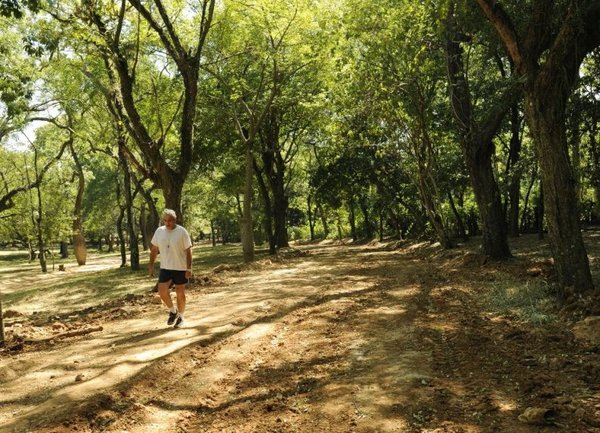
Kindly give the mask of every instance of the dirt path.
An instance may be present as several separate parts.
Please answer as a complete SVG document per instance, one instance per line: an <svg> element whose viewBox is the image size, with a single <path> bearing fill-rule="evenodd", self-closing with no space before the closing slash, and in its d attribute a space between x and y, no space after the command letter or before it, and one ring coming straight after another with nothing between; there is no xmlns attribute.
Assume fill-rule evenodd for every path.
<svg viewBox="0 0 600 433"><path fill-rule="evenodd" d="M592 350L572 344L569 355L596 373L567 383L559 381L561 363L543 370L555 388L541 396L528 389L521 389L538 357L519 365L522 339L528 339L528 330L514 337L515 327L482 320L478 313L469 313L469 305L477 302L478 295L466 281L477 277L466 274L450 257L433 264L425 255L414 255L408 251L364 246L315 248L308 255L247 270L220 274L218 283L194 288L188 292L187 328L177 330L164 327L165 311L159 306L140 301L108 312L116 317L90 315L88 326L102 326L103 330L80 337L70 338L0 359L0 432L21 433L112 432L117 433L248 432L394 432L451 433L556 431L558 425L573 433L600 431L594 424L595 408L600 409L600 396L590 383L599 370ZM540 404L540 399L559 413L561 424L534 426L519 422L517 417L527 406ZM568 335L554 334L556 357ZM500 345L498 356L481 357L481 352L490 354ZM548 344L540 337L539 345Z"/></svg>
<svg viewBox="0 0 600 433"><path fill-rule="evenodd" d="M43 353L24 353L2 362L4 379L0 420L3 431L32 431L57 422L68 422L78 412L93 414L92 430L105 422L107 431L176 431L182 417L191 425L201 423L207 417L214 417L215 431L224 431L217 421L223 410L245 411L244 406L255 407L254 401L276 407L279 401L298 395L290 414L313 422L315 431L322 430L318 423L331 424L325 429L331 431L343 415L348 424L338 431L347 431L348 426L359 425L377 405L385 404L390 395L383 389L373 389L387 382L399 392L398 384L427 374L428 355L407 349L411 339L409 305L383 307L385 296L411 297L415 291L410 282L413 277L404 272L380 278L381 268L399 256L392 253L381 254L368 249L353 251L332 248L312 253L301 261L273 265L253 272L231 273L217 286L190 291L186 329L165 329L162 309L157 306L144 306L136 317L103 324L103 331L69 341ZM397 337L380 339L365 334L374 318L395 324ZM390 355L389 351L396 351L400 363L389 370L371 371L372 364ZM343 380L346 369L365 371L364 384ZM319 403L304 401L302 395L315 385L323 396ZM386 279L393 279L399 285L393 291L381 289ZM97 404L110 406L106 411L98 411ZM263 417L256 417L259 423L270 422ZM317 409L328 417L314 414ZM274 425L286 422L273 419ZM340 396L352 396L347 402ZM116 403L120 410L110 409ZM54 425L49 431L60 431Z"/></svg>

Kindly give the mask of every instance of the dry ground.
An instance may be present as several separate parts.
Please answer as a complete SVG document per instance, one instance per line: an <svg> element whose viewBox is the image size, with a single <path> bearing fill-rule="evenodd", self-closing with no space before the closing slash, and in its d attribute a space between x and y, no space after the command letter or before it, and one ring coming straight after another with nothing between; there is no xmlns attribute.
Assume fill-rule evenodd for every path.
<svg viewBox="0 0 600 433"><path fill-rule="evenodd" d="M274 432L420 432L424 433L551 432L584 433L600 432L600 344L589 329L586 338L574 338L585 315L600 315L598 298L577 299L563 308L546 309L541 317L490 304L494 291L505 292L551 286L551 269L545 245L533 237L524 237L512 245L516 258L504 263L487 263L475 252L476 242L445 252L427 244L390 243L355 246L325 245L298 247L273 259L245 267L228 267L222 272L204 274L188 291L187 327L178 330L165 327L166 313L153 294L134 295L96 307L35 322L35 315L8 319L9 342L0 353L0 432L65 433L69 432L160 433L201 432L261 433ZM588 237L594 267L600 241L593 232Z"/></svg>

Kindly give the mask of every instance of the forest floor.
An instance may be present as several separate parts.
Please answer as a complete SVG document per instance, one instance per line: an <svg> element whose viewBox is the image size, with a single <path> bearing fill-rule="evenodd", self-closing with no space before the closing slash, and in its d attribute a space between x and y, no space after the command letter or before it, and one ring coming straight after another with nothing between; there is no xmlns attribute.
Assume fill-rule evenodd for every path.
<svg viewBox="0 0 600 433"><path fill-rule="evenodd" d="M66 301L55 300L57 313L50 308L51 294L42 301L32 294L5 310L7 342L0 352L0 432L66 433L71 432L157 433L392 432L449 433L600 432L600 299L591 295L560 303L552 292L552 266L547 245L533 236L524 236L510 243L515 257L505 262L486 262L477 251L477 239L446 252L428 243L390 242L359 245L299 245L251 265L227 265L201 271L187 291L186 327L177 330L166 326L166 312L145 280L145 293L132 293L66 313L58 307ZM600 276L600 231L587 231L586 241L595 277ZM97 261L95 272L120 263L115 256ZM1 279L3 293L17 290L14 280ZM69 278L78 272L67 272L47 278ZM72 296L85 296L86 290L74 288ZM34 275L18 284L34 284Z"/></svg>

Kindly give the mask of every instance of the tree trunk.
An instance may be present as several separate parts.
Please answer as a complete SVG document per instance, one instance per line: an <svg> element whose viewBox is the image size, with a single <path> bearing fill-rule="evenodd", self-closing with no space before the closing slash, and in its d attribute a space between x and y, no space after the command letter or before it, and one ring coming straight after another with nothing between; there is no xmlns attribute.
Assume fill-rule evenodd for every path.
<svg viewBox="0 0 600 433"><path fill-rule="evenodd" d="M139 225L142 247L142 251L146 251L150 248L148 237L149 239L149 234L147 228L148 217L146 212L146 203L142 201L140 208L140 212L138 220L138 225Z"/></svg>
<svg viewBox="0 0 600 433"><path fill-rule="evenodd" d="M152 188L148 190L145 189L141 181L136 176L132 176L134 181L144 200L144 202L147 207L147 212L144 212L144 218L140 218L140 228L142 232L142 235L145 240L143 243L145 249L149 248L150 243L153 236L160 223L160 218L158 210L157 210L155 201L151 194ZM144 209L143 205L141 209Z"/></svg>
<svg viewBox="0 0 600 433"><path fill-rule="evenodd" d="M560 284L563 288L571 286L578 291L594 289L587 254L581 233L579 221L579 204L577 198L577 187L575 177L569 161L566 141L564 111L559 103L555 103L556 99L548 96L550 85L528 93L526 97L526 111L531 132L535 142L540 165L542 182L544 193L544 205L553 256ZM563 97L563 103L567 101Z"/></svg>
<svg viewBox="0 0 600 433"><path fill-rule="evenodd" d="M111 234L106 234L105 237L105 241L108 247L107 252L112 253L114 252L114 242L113 235Z"/></svg>
<svg viewBox="0 0 600 433"><path fill-rule="evenodd" d="M508 197L509 201L508 212L508 233L510 237L519 237L520 191L521 181L523 170L518 164L520 158L521 146L522 145L520 133L521 127L521 122L519 118L519 109L516 105L511 108L511 135L507 168L509 179L509 184Z"/></svg>
<svg viewBox="0 0 600 433"><path fill-rule="evenodd" d="M521 214L520 232L523 232L530 229L532 227L528 223L529 220L527 216L529 213L529 206L530 198L533 187L536 182L537 178L537 166L535 166L531 174L531 178L527 188L527 191L525 195L524 200L523 208Z"/></svg>
<svg viewBox="0 0 600 433"><path fill-rule="evenodd" d="M133 212L133 203L131 174L125 154L125 140L124 136L118 137L119 143L119 149L118 153L119 161L123 175L123 189L125 201L125 207L127 219L127 230L129 239L130 255L130 266L132 270L136 271L140 269L138 237L135 228Z"/></svg>
<svg viewBox="0 0 600 433"><path fill-rule="evenodd" d="M263 166L262 172L266 175L272 198L272 212L273 234L275 242L277 248L285 247L289 246L287 230L287 214L289 203L285 191L285 172L286 168L284 158L282 157L280 143L280 115L279 111L276 107L270 106L262 128L262 149L261 154Z"/></svg>
<svg viewBox="0 0 600 433"><path fill-rule="evenodd" d="M475 162L481 158L467 158L470 169L472 182L480 215L480 219L483 244L483 250L488 257L495 259L504 259L512 256L508 244L506 225L503 212L500 192L495 179L491 164L491 159L487 158L485 164L483 161Z"/></svg>
<svg viewBox="0 0 600 433"><path fill-rule="evenodd" d="M211 219L210 221L211 239L213 248L214 247L216 247L216 231L214 221L215 220Z"/></svg>
<svg viewBox="0 0 600 433"><path fill-rule="evenodd" d="M359 201L360 203L360 208L363 215L363 221L364 231L365 235L368 240L372 240L374 236L373 233L373 227L370 216L369 208L366 199L362 196Z"/></svg>
<svg viewBox="0 0 600 433"><path fill-rule="evenodd" d="M263 202L264 220L264 230L265 230L269 246L269 254L272 255L276 254L277 244L273 229L273 208L268 188L263 177L263 173L256 162L253 157L253 166L257 181Z"/></svg>
<svg viewBox="0 0 600 433"><path fill-rule="evenodd" d="M466 70L462 58L463 54L460 42L461 38L456 29L453 14L453 8L450 7L447 21L448 31L446 48L450 99L459 133L459 137L479 211L483 243L483 252L489 257L495 259L503 259L511 257L507 236L507 232L500 192L494 176L492 165L492 157L495 150L493 142L493 137L501 125L501 121L509 107L504 100L504 95L496 101L497 107L491 107L486 119L477 124L473 115L472 97L469 89ZM515 92L513 88L504 93L508 95Z"/></svg>
<svg viewBox="0 0 600 433"><path fill-rule="evenodd" d="M448 234L447 229L439 212L437 204L432 194L425 178L426 174L423 171L422 164L419 163L417 178L417 184L420 200L426 212L426 214L438 241L443 248L448 249L453 247L453 244Z"/></svg>
<svg viewBox="0 0 600 433"><path fill-rule="evenodd" d="M126 242L124 235L123 225L123 221L125 218L125 208L121 207L119 215L116 222L116 227L119 244L121 259L121 263L120 268L125 267L127 263Z"/></svg>
<svg viewBox="0 0 600 433"><path fill-rule="evenodd" d="M61 241L60 244L60 254L61 258L65 259L68 258L68 246L67 242L63 241Z"/></svg>
<svg viewBox="0 0 600 433"><path fill-rule="evenodd" d="M37 236L37 243L39 255L38 256L41 269L43 273L47 273L47 266L45 250L45 245L43 237L42 228L42 204L41 189L39 185L36 187L38 198L38 213L36 218Z"/></svg>
<svg viewBox="0 0 600 433"><path fill-rule="evenodd" d="M39 259L42 272L47 272L44 250L44 246L42 230L43 206L41 191L40 173L38 169L38 150L33 146L34 156L34 161L35 183L31 183L29 173L27 162L25 164L25 171L28 184L34 185L31 187L35 188L37 197L37 210L34 206L34 200L31 188L29 190L30 198L31 221L36 235L37 246L39 253ZM35 257L35 253L31 241L29 242L30 254L29 252L31 262Z"/></svg>
<svg viewBox="0 0 600 433"><path fill-rule="evenodd" d="M287 247L289 246L289 242L287 230L287 218L288 200L285 194L284 189L283 178L278 174L276 185L273 186L274 200L273 204L274 214L274 232L276 243L278 248Z"/></svg>
<svg viewBox="0 0 600 433"><path fill-rule="evenodd" d="M357 241L358 239L358 235L356 225L355 210L355 206L353 197L349 200L348 204L349 216L349 221L351 232L351 236L353 241Z"/></svg>
<svg viewBox="0 0 600 433"><path fill-rule="evenodd" d="M468 237L466 229L464 223L460 214L457 208L451 192L448 192L448 198L451 209L455 217L458 230L458 237L462 238L465 241L467 241L469 237Z"/></svg>
<svg viewBox="0 0 600 433"><path fill-rule="evenodd" d="M28 245L29 263L30 263L36 258L35 255L35 249L31 240L28 241ZM35 220L33 216L33 209L32 212L32 221L34 228L35 226Z"/></svg>
<svg viewBox="0 0 600 433"><path fill-rule="evenodd" d="M184 184L183 179L176 175L161 183L161 186L166 207L175 211L177 215L177 224L184 226L185 222L184 216L182 210L182 193Z"/></svg>
<svg viewBox="0 0 600 433"><path fill-rule="evenodd" d="M327 216L324 210L322 203L318 202L317 204L317 208L319 212L320 219L323 226L324 235L323 236L325 240L328 237L329 233L329 224L327 220Z"/></svg>
<svg viewBox="0 0 600 433"><path fill-rule="evenodd" d="M81 214L83 203L83 197L85 186L85 180L83 172L83 168L71 142L69 146L75 165L76 171L75 171L78 181L77 193L74 206L72 230L74 252L78 265L81 266L86 264L87 252L83 230L82 218Z"/></svg>
<svg viewBox="0 0 600 433"><path fill-rule="evenodd" d="M241 230L243 254L244 262L247 263L253 262L255 253L254 248L253 223L252 210L252 195L253 189L252 184L254 171L253 166L252 144L251 143L245 143L245 173L244 182L243 205L243 211L241 223Z"/></svg>
<svg viewBox="0 0 600 433"><path fill-rule="evenodd" d="M309 193L307 197L307 213L309 225L310 236L310 240L311 242L315 240L315 226L316 222L314 218L312 207L312 194Z"/></svg>
<svg viewBox="0 0 600 433"><path fill-rule="evenodd" d="M378 210L378 214L379 240L381 242L383 242L384 238L384 211L381 205Z"/></svg>
<svg viewBox="0 0 600 433"><path fill-rule="evenodd" d="M545 215L544 206L544 190L543 185L540 185L539 194L535 210L536 218L536 228L539 240L542 240L544 237L544 213Z"/></svg>

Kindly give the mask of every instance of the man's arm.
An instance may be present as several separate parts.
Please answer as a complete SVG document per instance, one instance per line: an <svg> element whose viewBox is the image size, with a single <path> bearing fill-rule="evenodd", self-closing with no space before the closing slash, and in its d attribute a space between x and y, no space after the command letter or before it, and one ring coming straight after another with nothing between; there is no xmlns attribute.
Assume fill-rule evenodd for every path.
<svg viewBox="0 0 600 433"><path fill-rule="evenodd" d="M154 275L154 263L159 251L158 247L152 244L151 243L150 250L150 255L148 267L149 276L153 277Z"/></svg>
<svg viewBox="0 0 600 433"><path fill-rule="evenodd" d="M192 274L192 256L191 247L187 249L186 250L186 269L187 267L186 274L186 278L190 278Z"/></svg>

